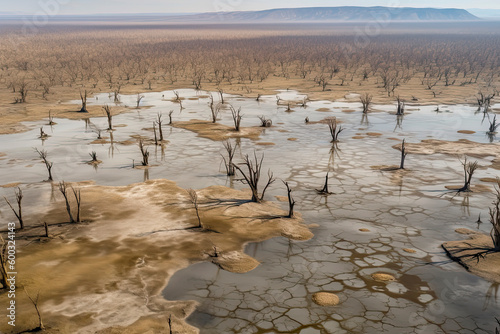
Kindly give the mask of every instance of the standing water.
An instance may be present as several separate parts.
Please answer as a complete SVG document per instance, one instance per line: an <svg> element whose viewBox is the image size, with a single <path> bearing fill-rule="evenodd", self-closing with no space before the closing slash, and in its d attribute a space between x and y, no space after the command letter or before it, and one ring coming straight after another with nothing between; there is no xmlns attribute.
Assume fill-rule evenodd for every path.
<svg viewBox="0 0 500 334"><path fill-rule="evenodd" d="M374 111L364 116L356 97L339 102L311 101L304 108L292 103L292 111L287 111L287 101L302 102L305 96L293 91L279 91L280 104L274 96L263 96L259 101L232 95L225 95L225 100L243 111L242 127L259 126L261 115L273 121L273 127L264 129L259 140L241 139L232 141L238 143L236 161L255 150L265 154L263 170L271 169L275 176L290 183L298 210L307 224L313 224L314 239L302 243L278 237L261 243L247 245L246 252L262 264L247 274L228 273L209 263L197 263L174 274L164 292L165 298L172 300L196 300L200 305L187 321L205 333L492 333L498 316L497 285L468 273L459 265L449 261L441 247L442 242L462 238L454 229L465 227L489 233L489 224L475 224L479 213L484 217L493 198L492 192L453 196L445 188L446 184L462 185L462 166L456 156L440 154L407 156L406 173L383 172L370 166L399 165L400 152L392 147L403 139L412 144L429 138L451 141L466 139L479 143L498 142L486 135L488 120L473 107L463 105L441 106L438 113L435 106L411 106L404 117L396 117L394 105L374 106ZM41 210L49 199L41 195L50 185L41 181L46 179L46 172L32 148L46 149L54 165L53 173L58 180L75 181L93 180L100 185L124 185L149 179L164 178L175 181L183 188L202 188L212 185L222 185L244 189L240 181L226 177L221 163L222 143L199 137L194 132L164 125L163 130L168 144L164 147L150 147L151 168L143 170L131 168L141 160L135 137L152 137L152 126L159 112L168 121L168 111L173 110L173 121L210 120L209 92L179 90L184 109L180 110L171 91L145 94L140 108L113 117L114 132L102 131L103 140L96 140L97 129L107 129L106 118L92 118L88 121L55 119L56 125L47 127L44 122L24 123L33 130L18 134L1 135L0 184L20 182L29 186L30 211ZM312 294L320 291L331 292L340 296L340 305L333 307L321 307L312 302ZM317 121L336 116L344 129L337 144L332 144L328 126ZM479 178L495 178L499 172L489 167L493 157L477 159L482 167L472 182L480 183ZM268 201L287 194L282 182L276 182L265 196ZM113 97L101 93L91 104L114 105ZM396 277L392 282L378 282L371 277L375 273L385 273ZM329 171L331 194L327 196L318 194ZM134 107L136 96L121 96L119 104ZM87 163L93 150L103 162L95 168ZM223 111L219 123L233 125L229 111ZM38 137L40 125L50 137L42 141ZM0 196L11 196L11 189L0 188ZM464 134L458 130L470 130L476 133Z"/></svg>

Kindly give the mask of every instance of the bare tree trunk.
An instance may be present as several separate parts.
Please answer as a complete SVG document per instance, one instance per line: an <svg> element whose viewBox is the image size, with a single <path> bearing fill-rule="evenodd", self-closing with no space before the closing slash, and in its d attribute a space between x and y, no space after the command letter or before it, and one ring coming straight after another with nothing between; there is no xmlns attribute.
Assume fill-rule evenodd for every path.
<svg viewBox="0 0 500 334"><path fill-rule="evenodd" d="M360 100L362 104L363 108L363 112L364 114L368 113L369 109L371 103L373 98L371 94L365 93L360 98Z"/></svg>
<svg viewBox="0 0 500 334"><path fill-rule="evenodd" d="M20 97L19 102L22 103L26 103L26 100L28 92L28 87L26 82L25 84L24 80L20 85L19 89L18 90L20 94Z"/></svg>
<svg viewBox="0 0 500 334"><path fill-rule="evenodd" d="M293 218L294 216L294 209L295 201L291 195L292 191L289 186L288 182L283 181L287 189L287 193L289 206L289 212L287 218Z"/></svg>
<svg viewBox="0 0 500 334"><path fill-rule="evenodd" d="M24 224L22 214L22 200L23 196L22 191L18 186L16 192L15 190L16 200L18 205L18 209L17 212L6 197L3 197L17 218L19 222L20 226L20 229L24 229Z"/></svg>
<svg viewBox="0 0 500 334"><path fill-rule="evenodd" d="M236 110L235 109L233 106L230 106L230 108L232 115L233 120L235 129L235 131L240 131L240 125L242 117L241 112L241 107Z"/></svg>
<svg viewBox="0 0 500 334"><path fill-rule="evenodd" d="M82 106L80 112L88 113L87 106L87 93L86 89L83 95L81 91L80 92L80 96L82 104Z"/></svg>
<svg viewBox="0 0 500 334"><path fill-rule="evenodd" d="M225 149L228 154L228 158L227 159L223 156L222 155L223 158L226 170L226 175L231 176L235 175L235 168L233 163L233 159L236 151L229 140L228 140L223 143Z"/></svg>
<svg viewBox="0 0 500 334"><path fill-rule="evenodd" d="M404 167L405 159L408 153L407 153L405 145L405 140L403 140L401 148L401 156L400 169L404 169Z"/></svg>
<svg viewBox="0 0 500 334"><path fill-rule="evenodd" d="M136 105L136 109L139 109L140 108L140 104L142 100L145 97L140 95L140 94L137 94Z"/></svg>
<svg viewBox="0 0 500 334"><path fill-rule="evenodd" d="M222 104L226 103L224 101L223 91L220 87L218 90L220 96L221 104Z"/></svg>
<svg viewBox="0 0 500 334"><path fill-rule="evenodd" d="M23 287L24 290L26 294L34 306L38 317L39 323L38 327L33 330L35 331L39 330L43 330L45 329L43 323L41 314L38 306L39 296L39 291L37 294L36 298L34 299L28 294L27 290Z"/></svg>
<svg viewBox="0 0 500 334"><path fill-rule="evenodd" d="M139 147L141 152L142 158L142 165L144 166L148 166L149 164L149 153L147 149L148 148L145 148L142 138L141 140L140 138L139 143Z"/></svg>
<svg viewBox="0 0 500 334"><path fill-rule="evenodd" d="M468 162L467 158L466 156L464 162L462 162L464 173L464 186L456 191L459 192L470 192L471 190L470 186L473 174L474 174L475 170L479 167L477 161L473 162Z"/></svg>
<svg viewBox="0 0 500 334"><path fill-rule="evenodd" d="M47 151L43 150L41 151L35 148L35 150L43 161L47 169L49 176L48 181L52 181L53 179L51 171L53 164L53 163L48 161L47 158Z"/></svg>
<svg viewBox="0 0 500 334"><path fill-rule="evenodd" d="M325 182L324 187L320 190L316 190L319 194L326 195L332 194L329 192L328 183L329 177L329 173L327 173L325 178Z"/></svg>
<svg viewBox="0 0 500 334"><path fill-rule="evenodd" d="M493 120L494 121L489 120L489 114L488 116L488 120L490 124L489 129L487 133L487 134L491 135L495 135L497 129L500 125L496 120L496 115L494 115Z"/></svg>
<svg viewBox="0 0 500 334"><path fill-rule="evenodd" d="M48 136L43 130L43 127L40 127L40 134L39 138L42 139L42 142L49 137Z"/></svg>
<svg viewBox="0 0 500 334"><path fill-rule="evenodd" d="M493 242L494 248L496 251L500 251L500 181L497 181L496 194L496 198L494 202L494 207L489 209L490 217L490 222L492 225L492 229L490 233L490 236Z"/></svg>
<svg viewBox="0 0 500 334"><path fill-rule="evenodd" d="M196 191L192 189L188 189L187 191L190 197L191 202L193 203L198 221L198 226L199 228L203 228L201 221L200 214L199 216L198 197Z"/></svg>
<svg viewBox="0 0 500 334"><path fill-rule="evenodd" d="M156 122L153 122L154 139L155 145L156 145L160 144L158 142L156 130Z"/></svg>
<svg viewBox="0 0 500 334"><path fill-rule="evenodd" d="M333 143L338 141L338 137L340 133L344 130L341 126L337 126L337 121L335 117L333 117L328 119L328 125L330 130L331 138L332 136L332 140L331 142Z"/></svg>
<svg viewBox="0 0 500 334"><path fill-rule="evenodd" d="M53 120L53 115L52 117L51 112L49 109L49 120L48 125L53 125L55 124Z"/></svg>
<svg viewBox="0 0 500 334"><path fill-rule="evenodd" d="M233 165L242 175L244 178L244 182L250 187L252 194L252 202L256 202L258 203L262 202L265 193L267 189L275 180L275 179L271 171L268 172L268 179L267 183L262 192L260 196L259 195L258 187L264 155L263 154L259 161L255 152L254 153L254 161L251 160L248 155L245 156L243 165L247 166L247 174L238 166L234 164Z"/></svg>
<svg viewBox="0 0 500 334"><path fill-rule="evenodd" d="M69 202L67 188L67 184L63 181L59 183L59 189L63 196L65 200L66 208L67 211L70 219L70 223L75 223L75 220L71 212L71 207Z"/></svg>
<svg viewBox="0 0 500 334"><path fill-rule="evenodd" d="M169 117L169 125L172 125L173 121L172 123L172 118L173 110L171 110L168 115Z"/></svg>
<svg viewBox="0 0 500 334"><path fill-rule="evenodd" d="M173 92L175 96L174 102L178 102L181 101L179 93L177 91L173 91Z"/></svg>
<svg viewBox="0 0 500 334"><path fill-rule="evenodd" d="M112 116L110 108L107 104L106 106L103 107L103 108L106 114L108 122L108 130L113 130L112 125Z"/></svg>
<svg viewBox="0 0 500 334"><path fill-rule="evenodd" d="M397 111L396 115L400 116L404 115L405 111L405 104L400 97L401 96L397 96Z"/></svg>
<svg viewBox="0 0 500 334"><path fill-rule="evenodd" d="M163 136L162 125L163 120L162 119L162 115L160 112L157 116L157 120L156 123L158 124L159 132L159 141L162 142L163 142L164 138Z"/></svg>
<svg viewBox="0 0 500 334"><path fill-rule="evenodd" d="M81 222L80 216L81 208L81 191L80 189L76 190L73 188L72 187L73 194L74 194L77 205L77 215L76 222Z"/></svg>
<svg viewBox="0 0 500 334"><path fill-rule="evenodd" d="M216 105L214 103L213 97L214 96L210 95L210 101L209 105L211 112L212 123L216 123L221 109L222 103L220 103Z"/></svg>

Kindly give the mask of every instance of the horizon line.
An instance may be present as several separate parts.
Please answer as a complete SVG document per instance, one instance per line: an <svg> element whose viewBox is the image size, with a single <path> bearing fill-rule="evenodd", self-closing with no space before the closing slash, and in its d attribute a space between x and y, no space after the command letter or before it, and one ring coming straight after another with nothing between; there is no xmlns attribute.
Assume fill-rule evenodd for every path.
<svg viewBox="0 0 500 334"><path fill-rule="evenodd" d="M264 9L246 10L234 11L236 10L228 11L216 11L194 12L107 12L85 13L73 13L55 14L50 16L90 16L94 15L99 16L106 15L110 15L114 16L119 15L185 15L208 14L244 12L256 12L276 10L299 9L324 8L388 8L411 9L427 9L450 10L450 9L471 11L469 10L500 10L500 8L469 8L447 7L420 7L398 6L363 6L359 5L355 6L351 5L345 6L313 6L291 7L280 7ZM0 10L0 16L16 16L37 15L33 13L14 11L9 11L1 12Z"/></svg>

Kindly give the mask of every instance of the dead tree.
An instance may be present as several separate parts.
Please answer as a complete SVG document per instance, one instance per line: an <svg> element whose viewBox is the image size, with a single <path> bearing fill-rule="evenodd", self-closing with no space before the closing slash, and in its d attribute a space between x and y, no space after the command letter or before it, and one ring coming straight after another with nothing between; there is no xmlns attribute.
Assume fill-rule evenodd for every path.
<svg viewBox="0 0 500 334"><path fill-rule="evenodd" d="M224 163L226 170L226 175L231 176L235 175L235 170L233 162L233 159L236 151L229 140L228 140L223 143L224 147L225 148L228 155L227 160L226 157L222 155L224 162Z"/></svg>
<svg viewBox="0 0 500 334"><path fill-rule="evenodd" d="M272 120L270 119L266 119L265 116L259 116L259 118L261 122L261 127L271 127L272 125Z"/></svg>
<svg viewBox="0 0 500 334"><path fill-rule="evenodd" d="M155 145L159 145L158 139L157 136L156 127L156 123L157 122L153 121L153 127L154 135L154 139Z"/></svg>
<svg viewBox="0 0 500 334"><path fill-rule="evenodd" d="M323 75L319 76L321 77L316 78L315 82L316 81L318 85L322 87L322 91L326 91L326 88L329 83L328 79Z"/></svg>
<svg viewBox="0 0 500 334"><path fill-rule="evenodd" d="M489 120L489 117L488 119L490 124L489 128L489 132L488 130L487 134L492 135L496 134L496 131L497 129L500 125L496 121L496 114L493 118L493 121Z"/></svg>
<svg viewBox="0 0 500 334"><path fill-rule="evenodd" d="M321 189L317 189L316 191L320 194L325 195L329 195L333 193L329 192L328 184L329 178L329 173L327 173L325 179L325 183L323 188Z"/></svg>
<svg viewBox="0 0 500 334"><path fill-rule="evenodd" d="M141 152L142 158L142 162L141 162L143 166L148 166L149 164L149 153L147 148L145 147L142 139L140 139L139 142L139 147Z"/></svg>
<svg viewBox="0 0 500 334"><path fill-rule="evenodd" d="M432 90L434 86L435 87L438 84L439 80L440 79L434 79L430 77L425 80L425 86L426 86L428 90ZM436 94L434 92L434 98Z"/></svg>
<svg viewBox="0 0 500 334"><path fill-rule="evenodd" d="M69 203L67 184L63 181L59 183L59 189L63 196L65 200L66 208L68 214L70 219L70 223L74 223L76 222L72 214L71 210L70 201Z"/></svg>
<svg viewBox="0 0 500 334"><path fill-rule="evenodd" d="M77 215L76 222L81 222L80 214L81 210L81 191L80 189L76 190L73 187L71 188L73 193L74 194L77 207Z"/></svg>
<svg viewBox="0 0 500 334"><path fill-rule="evenodd" d="M463 162L462 162L464 173L464 186L456 191L459 192L471 192L471 190L470 186L472 177L474 173L477 169L478 167L478 163L477 161L473 162L469 162L466 156Z"/></svg>
<svg viewBox="0 0 500 334"><path fill-rule="evenodd" d="M490 94L484 94L484 93L480 91L476 97L478 104L478 110L481 110L479 109L484 108L484 112L488 112L488 110L491 104L491 100L495 97L496 93Z"/></svg>
<svg viewBox="0 0 500 334"><path fill-rule="evenodd" d="M80 95L82 106L79 112L86 113L88 112L87 107L87 91L86 89L82 95L82 93L80 90Z"/></svg>
<svg viewBox="0 0 500 334"><path fill-rule="evenodd" d="M362 104L363 108L363 113L368 113L371 103L373 98L371 94L366 93L360 96L360 100Z"/></svg>
<svg viewBox="0 0 500 334"><path fill-rule="evenodd" d="M195 86L195 90L197 91L201 90L202 86L203 73L195 73L193 79L193 85Z"/></svg>
<svg viewBox="0 0 500 334"><path fill-rule="evenodd" d="M110 107L107 105L106 104L103 108L106 114L108 123L108 130L113 130L112 125L112 116Z"/></svg>
<svg viewBox="0 0 500 334"><path fill-rule="evenodd" d="M441 91L432 90L433 97L435 98L443 92Z"/></svg>
<svg viewBox="0 0 500 334"><path fill-rule="evenodd" d="M404 115L405 109L405 104L400 97L401 96L397 96L397 111L396 115L400 116Z"/></svg>
<svg viewBox="0 0 500 334"><path fill-rule="evenodd" d="M138 92L136 100L136 109L139 109L140 108L140 104L142 100L143 98L144 100L144 96L139 94Z"/></svg>
<svg viewBox="0 0 500 334"><path fill-rule="evenodd" d="M43 161L47 169L49 176L48 181L52 181L53 180L51 170L53 166L53 163L48 161L47 158L47 151L43 150L41 151L36 148L35 149L35 150Z"/></svg>
<svg viewBox="0 0 500 334"><path fill-rule="evenodd" d="M405 143L405 139L404 139L401 146L401 160L399 169L404 169L404 165L406 157L408 154L406 150Z"/></svg>
<svg viewBox="0 0 500 334"><path fill-rule="evenodd" d="M119 95L120 93L121 85L117 85L119 86L113 91L114 99L114 103L119 103L120 101L120 95Z"/></svg>
<svg viewBox="0 0 500 334"><path fill-rule="evenodd" d="M495 188L496 192L496 198L493 203L494 207L489 209L490 217L490 222L492 225L492 229L490 233L493 243L495 251L500 251L500 180L497 180L498 186Z"/></svg>
<svg viewBox="0 0 500 334"><path fill-rule="evenodd" d="M18 90L20 97L19 99L16 99L18 103L26 103L26 100L28 92L28 84L24 81L20 83Z"/></svg>
<svg viewBox="0 0 500 334"><path fill-rule="evenodd" d="M283 181L287 189L287 194L289 206L289 212L287 218L293 218L294 216L294 207L295 203L296 203L291 194L292 192L288 182Z"/></svg>
<svg viewBox="0 0 500 334"><path fill-rule="evenodd" d="M236 164L233 164L234 168L238 170L242 175L244 179L243 182L249 186L252 193L252 197L251 201L259 203L262 202L265 192L270 185L275 181L272 171L268 171L268 180L260 196L258 190L261 171L264 156L263 154L259 160L254 150L254 157L253 161L247 154L244 158L244 162L240 165L243 165L247 167L247 172L246 172Z"/></svg>
<svg viewBox="0 0 500 334"><path fill-rule="evenodd" d="M224 104L225 103L223 93L223 91L220 87L218 90L220 96L220 100L221 104Z"/></svg>
<svg viewBox="0 0 500 334"><path fill-rule="evenodd" d="M210 95L210 101L209 106L211 111L211 115L212 123L216 123L221 109L221 104L217 104L217 105L214 104L214 100L212 95Z"/></svg>
<svg viewBox="0 0 500 334"><path fill-rule="evenodd" d="M55 123L53 120L53 115L52 117L51 112L49 109L49 114L48 118L49 120L48 125L54 125Z"/></svg>
<svg viewBox="0 0 500 334"><path fill-rule="evenodd" d="M168 113L169 119L169 125L172 125L173 123L172 118L173 110L169 111L169 115Z"/></svg>
<svg viewBox="0 0 500 334"><path fill-rule="evenodd" d="M231 105L230 104L230 108L234 124L235 130L236 131L240 131L240 125L242 118L241 111L241 107L237 110Z"/></svg>
<svg viewBox="0 0 500 334"><path fill-rule="evenodd" d="M199 213L198 200L198 196L195 190L191 189L188 189L187 191L189 195L191 201L194 207L198 221L198 228L203 228L201 221L201 219Z"/></svg>
<svg viewBox="0 0 500 334"><path fill-rule="evenodd" d="M177 91L173 91L173 93L175 96L174 102L180 102L181 100L178 92Z"/></svg>
<svg viewBox="0 0 500 334"><path fill-rule="evenodd" d="M48 137L48 135L43 131L43 127L40 127L40 134L39 138L43 140L42 141Z"/></svg>
<svg viewBox="0 0 500 334"><path fill-rule="evenodd" d="M7 203L15 215L18 220L20 225L20 229L24 229L24 224L22 214L22 203L23 195L22 190L18 186L16 192L15 190L16 202L17 202L18 210L16 211L14 207L11 204L9 200L5 197L4 198Z"/></svg>
<svg viewBox="0 0 500 334"><path fill-rule="evenodd" d="M42 316L39 309L38 305L39 299L39 292L37 293L36 298L33 299L28 293L26 289L23 286L24 291L31 302L35 308L38 318L38 327L35 328L30 331L31 332L43 331L45 328L43 324Z"/></svg>
<svg viewBox="0 0 500 334"><path fill-rule="evenodd" d="M341 126L337 126L337 121L335 117L334 117L327 119L327 124L328 124L332 140L331 142L333 143L338 141L338 137L340 133L344 130Z"/></svg>
<svg viewBox="0 0 500 334"><path fill-rule="evenodd" d="M159 141L162 142L164 141L163 133L162 128L162 122L163 122L162 118L162 114L160 113L158 113L156 123L158 125L159 131Z"/></svg>
<svg viewBox="0 0 500 334"><path fill-rule="evenodd" d="M102 129L100 129L96 127L96 128L93 129L93 131L97 134L97 138L98 140L102 139Z"/></svg>
<svg viewBox="0 0 500 334"><path fill-rule="evenodd" d="M302 102L298 104L300 106L305 109L306 107L307 109L307 103L309 99L307 95L306 97L304 97Z"/></svg>

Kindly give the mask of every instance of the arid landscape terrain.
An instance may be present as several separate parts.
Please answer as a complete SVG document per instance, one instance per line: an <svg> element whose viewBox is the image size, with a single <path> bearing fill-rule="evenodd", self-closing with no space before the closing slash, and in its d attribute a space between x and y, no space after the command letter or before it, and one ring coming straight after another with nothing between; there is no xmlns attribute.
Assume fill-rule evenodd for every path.
<svg viewBox="0 0 500 334"><path fill-rule="evenodd" d="M55 19L46 24L27 24L15 18L0 19L0 189L1 244L0 333L318 333L494 333L500 317L498 298L500 282L500 138L496 116L500 111L500 22L476 20L441 22L264 22L258 23L202 22L203 14L193 24L172 20L88 17L80 20ZM5 320L11 292L15 290L15 328ZM15 239L15 266L11 268L11 247ZM15 285L6 280L15 275Z"/></svg>

